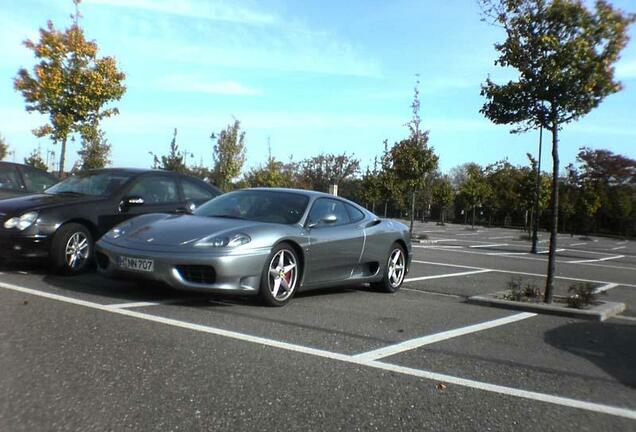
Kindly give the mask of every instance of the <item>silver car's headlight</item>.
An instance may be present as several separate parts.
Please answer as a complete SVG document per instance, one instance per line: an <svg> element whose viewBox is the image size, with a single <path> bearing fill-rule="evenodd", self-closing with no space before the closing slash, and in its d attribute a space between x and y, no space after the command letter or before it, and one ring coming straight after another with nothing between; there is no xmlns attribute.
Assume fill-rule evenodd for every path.
<svg viewBox="0 0 636 432"><path fill-rule="evenodd" d="M29 227L37 220L38 216L38 212L28 212L18 217L14 217L8 220L4 223L4 227L7 229L17 228L18 230L23 231Z"/></svg>
<svg viewBox="0 0 636 432"><path fill-rule="evenodd" d="M231 248L240 246L248 243L252 240L247 234L241 233L225 236L209 236L202 239L196 242L193 246L200 247L227 247Z"/></svg>

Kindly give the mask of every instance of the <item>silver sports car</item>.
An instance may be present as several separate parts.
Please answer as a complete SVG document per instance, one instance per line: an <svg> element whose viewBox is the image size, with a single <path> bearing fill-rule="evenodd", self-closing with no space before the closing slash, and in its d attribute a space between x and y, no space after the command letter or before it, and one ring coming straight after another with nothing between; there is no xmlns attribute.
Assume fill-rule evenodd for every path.
<svg viewBox="0 0 636 432"><path fill-rule="evenodd" d="M213 292L258 295L267 305L282 306L298 291L350 283L370 283L381 291L394 292L399 289L408 271L411 257L411 243L407 227L394 221L380 219L365 209L347 200L322 193L301 190L256 188L240 190L222 195L209 201L188 215L149 214L137 217L112 229L96 245L96 258L100 271L111 276L144 278L162 281L175 288Z"/></svg>

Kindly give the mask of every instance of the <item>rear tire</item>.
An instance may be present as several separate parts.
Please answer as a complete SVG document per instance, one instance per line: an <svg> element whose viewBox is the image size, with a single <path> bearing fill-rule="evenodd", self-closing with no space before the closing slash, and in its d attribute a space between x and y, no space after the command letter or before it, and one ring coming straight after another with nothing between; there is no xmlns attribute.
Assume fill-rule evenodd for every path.
<svg viewBox="0 0 636 432"><path fill-rule="evenodd" d="M295 293L300 281L301 268L299 259L293 248L287 243L281 243L273 249L266 262L262 274L259 295L263 303L269 306L278 307L283 306L289 302Z"/></svg>
<svg viewBox="0 0 636 432"><path fill-rule="evenodd" d="M406 254L403 247L399 243L394 243L391 247L387 260L382 279L378 282L371 283L372 288L383 292L394 293L398 291L403 283L406 272Z"/></svg>
<svg viewBox="0 0 636 432"><path fill-rule="evenodd" d="M52 268L55 272L70 275L79 274L86 270L89 265L92 261L94 252L94 245L92 236L88 228L83 225L76 223L69 223L59 228L54 235L52 242L50 259Z"/></svg>

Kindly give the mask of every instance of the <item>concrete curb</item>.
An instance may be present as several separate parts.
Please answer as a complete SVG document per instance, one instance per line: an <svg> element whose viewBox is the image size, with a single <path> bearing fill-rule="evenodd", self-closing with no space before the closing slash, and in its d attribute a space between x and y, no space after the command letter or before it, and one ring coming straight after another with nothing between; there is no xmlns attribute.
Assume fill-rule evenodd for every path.
<svg viewBox="0 0 636 432"><path fill-rule="evenodd" d="M625 303L599 301L600 304L591 307L587 309L578 309L552 304L521 302L501 299L497 297L502 295L505 291L495 293L470 297L466 300L470 303L485 305L509 309L520 310L552 315L556 315L568 317L594 320L599 321L603 321L625 311Z"/></svg>

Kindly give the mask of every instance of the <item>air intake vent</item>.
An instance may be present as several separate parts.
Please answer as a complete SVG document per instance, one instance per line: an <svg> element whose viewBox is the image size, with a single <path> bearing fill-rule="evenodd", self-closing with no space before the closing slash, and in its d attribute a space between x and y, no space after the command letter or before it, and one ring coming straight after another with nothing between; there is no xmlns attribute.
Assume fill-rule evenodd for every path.
<svg viewBox="0 0 636 432"><path fill-rule="evenodd" d="M209 266L201 265L180 265L175 267L182 278L188 282L194 283L205 284L211 284L215 283L216 277L215 271L213 267Z"/></svg>

